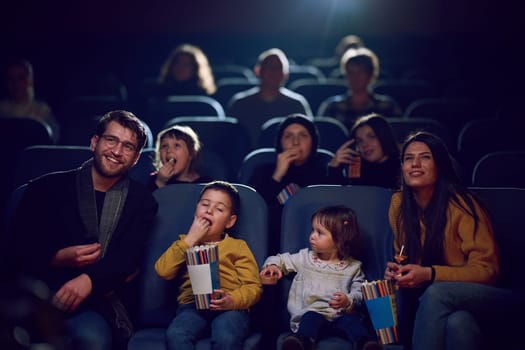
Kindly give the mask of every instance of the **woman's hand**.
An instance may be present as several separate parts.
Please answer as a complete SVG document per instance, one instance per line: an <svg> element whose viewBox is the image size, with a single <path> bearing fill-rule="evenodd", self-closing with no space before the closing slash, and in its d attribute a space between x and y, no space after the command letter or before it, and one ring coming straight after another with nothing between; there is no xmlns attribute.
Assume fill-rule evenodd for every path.
<svg viewBox="0 0 525 350"><path fill-rule="evenodd" d="M401 265L398 264L393 262L387 262L387 266L384 273L384 279L387 280L396 280L396 277L399 272L398 271L401 266Z"/></svg>
<svg viewBox="0 0 525 350"><path fill-rule="evenodd" d="M400 266L395 277L396 280L399 287L412 288L417 287L426 282L430 281L432 278L432 271L431 267L425 267L420 265L414 264L409 264L407 265Z"/></svg>
<svg viewBox="0 0 525 350"><path fill-rule="evenodd" d="M278 154L276 166L272 177L275 181L280 182L287 173L289 169L291 163L298 159L300 155L300 149L297 147L293 147Z"/></svg>
<svg viewBox="0 0 525 350"><path fill-rule="evenodd" d="M328 164L328 166L336 168L343 164L355 164L357 156L359 158L359 153L352 148L352 145L355 144L355 139L351 139L340 146L333 157Z"/></svg>

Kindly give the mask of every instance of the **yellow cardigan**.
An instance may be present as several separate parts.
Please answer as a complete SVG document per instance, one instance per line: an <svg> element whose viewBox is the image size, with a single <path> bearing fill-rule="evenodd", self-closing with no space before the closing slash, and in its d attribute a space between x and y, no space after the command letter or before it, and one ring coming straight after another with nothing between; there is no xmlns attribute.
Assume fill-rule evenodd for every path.
<svg viewBox="0 0 525 350"><path fill-rule="evenodd" d="M475 208L479 218L477 231L474 235L474 219L456 204L450 200L447 211L447 223L445 227L444 250L444 260L447 265L435 265L435 281L455 281L474 282L492 285L496 284L499 272L499 255L494 236L493 229L488 217L484 214L476 202ZM397 192L392 195L389 211L389 219L394 235L394 247L397 253L400 249L398 238L401 232L396 232L395 220L401 204L401 192ZM425 228L421 222L421 241L424 245L425 235Z"/></svg>
<svg viewBox="0 0 525 350"><path fill-rule="evenodd" d="M219 259L220 288L230 294L234 302L234 309L248 309L258 301L262 293L262 289L257 262L247 244L244 240L236 239L226 235L226 237L218 243ZM170 247L162 254L155 264L155 270L160 277L167 280L171 280L178 276L179 272L183 272L182 281L177 299L179 304L187 304L194 301L188 270L186 269L185 252L189 247L183 240L186 235L180 235L178 240L174 241Z"/></svg>

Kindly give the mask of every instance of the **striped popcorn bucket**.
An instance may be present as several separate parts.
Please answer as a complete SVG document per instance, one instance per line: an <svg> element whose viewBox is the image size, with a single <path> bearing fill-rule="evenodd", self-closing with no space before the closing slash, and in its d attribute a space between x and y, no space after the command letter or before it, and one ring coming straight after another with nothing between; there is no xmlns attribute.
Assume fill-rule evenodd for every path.
<svg viewBox="0 0 525 350"><path fill-rule="evenodd" d="M397 311L395 291L395 287L393 282L388 280L380 280L369 282L367 281L363 283L361 288L372 323L381 344L389 344L398 342L397 325Z"/></svg>
<svg viewBox="0 0 525 350"><path fill-rule="evenodd" d="M196 305L196 309L209 309L211 301L214 297L213 291L220 288L219 277L218 254L218 248L217 244L208 244L191 247L186 252L186 261L193 293L195 297Z"/></svg>

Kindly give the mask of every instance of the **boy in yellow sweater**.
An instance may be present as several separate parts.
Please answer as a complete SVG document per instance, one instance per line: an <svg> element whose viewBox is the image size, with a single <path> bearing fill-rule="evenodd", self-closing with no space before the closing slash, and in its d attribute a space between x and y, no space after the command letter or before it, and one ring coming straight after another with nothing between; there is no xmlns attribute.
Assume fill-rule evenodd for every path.
<svg viewBox="0 0 525 350"><path fill-rule="evenodd" d="M178 308L174 319L168 328L166 336L168 349L193 349L198 340L211 334L213 347L219 349L241 349L250 328L248 309L260 299L262 291L256 260L246 242L229 236L224 230L232 228L236 221L240 203L240 197L236 188L228 182L215 181L206 185L202 191L195 210L194 220L187 234L179 236L157 261L154 268L161 278L169 280L176 278L181 278L178 297ZM213 242L218 242L220 289L214 289L214 297L211 301L209 310L197 310L185 259L185 251L194 246Z"/></svg>

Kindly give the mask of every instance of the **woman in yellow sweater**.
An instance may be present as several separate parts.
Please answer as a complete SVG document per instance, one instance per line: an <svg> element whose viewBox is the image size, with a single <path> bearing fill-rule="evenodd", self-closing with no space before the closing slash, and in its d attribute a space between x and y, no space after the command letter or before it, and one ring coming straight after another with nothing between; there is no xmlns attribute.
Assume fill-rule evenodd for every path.
<svg viewBox="0 0 525 350"><path fill-rule="evenodd" d="M418 132L409 136L403 145L401 157L402 183L401 191L393 195L389 212L389 218L394 234L394 247L396 255L407 255L404 264L389 262L385 271L385 279L395 280L400 289L399 297L400 335L407 348L411 345L413 350L452 349L468 349L481 348L483 321L493 321L492 317L502 310L504 295L509 291L495 287L499 273L499 256L489 216L483 205L466 187L462 186L455 170L452 159L442 141L434 135L426 132Z"/></svg>

